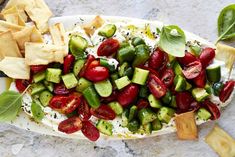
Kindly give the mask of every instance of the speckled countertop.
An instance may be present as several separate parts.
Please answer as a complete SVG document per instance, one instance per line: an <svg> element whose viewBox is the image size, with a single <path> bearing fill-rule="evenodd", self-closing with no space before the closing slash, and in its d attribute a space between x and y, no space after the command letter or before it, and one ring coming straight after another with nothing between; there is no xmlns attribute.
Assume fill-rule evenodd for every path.
<svg viewBox="0 0 235 157"><path fill-rule="evenodd" d="M105 141L101 140L96 143L92 143L86 140L74 140L42 135L23 130L4 124L0 124L0 157L71 157L94 157L130 157L134 156L149 157L157 156L162 157L215 157L217 156L204 141L204 137L210 130L213 126L215 122L210 122L199 127L200 132L199 141L178 141L175 134L164 135L159 137L133 140L111 141ZM176 24L184 29L194 33L211 41L216 40L216 22L219 11L225 6L235 1L233 0L148 0L65 0L45 0L53 11L56 17L57 16L83 14L95 14L133 17L156 20L162 21L166 23ZM218 123L223 128L235 138L235 98L233 101L224 111Z"/></svg>

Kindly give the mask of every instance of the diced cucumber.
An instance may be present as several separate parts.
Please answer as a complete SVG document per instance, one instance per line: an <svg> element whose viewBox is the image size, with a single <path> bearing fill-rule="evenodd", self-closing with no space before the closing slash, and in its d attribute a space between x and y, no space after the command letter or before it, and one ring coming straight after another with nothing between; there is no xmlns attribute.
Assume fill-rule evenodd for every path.
<svg viewBox="0 0 235 157"><path fill-rule="evenodd" d="M162 102L165 104L169 105L171 101L172 97L172 95L170 91L166 91L168 92L162 97Z"/></svg>
<svg viewBox="0 0 235 157"><path fill-rule="evenodd" d="M108 24L104 26L99 30L98 35L99 35L109 38L113 36L115 34L116 30L116 26L113 24Z"/></svg>
<svg viewBox="0 0 235 157"><path fill-rule="evenodd" d="M136 55L132 64L133 67L136 67L143 64L149 59L150 55L149 47L147 45L141 44L143 45L139 45L135 47Z"/></svg>
<svg viewBox="0 0 235 157"><path fill-rule="evenodd" d="M97 108L100 106L100 100L98 95L96 91L93 86L89 86L89 87L85 89L82 93L83 93L83 95L87 101L88 103L91 107L96 109Z"/></svg>
<svg viewBox="0 0 235 157"><path fill-rule="evenodd" d="M148 98L149 94L149 91L147 86L142 86L140 87L139 96L142 98Z"/></svg>
<svg viewBox="0 0 235 157"><path fill-rule="evenodd" d="M203 120L207 120L211 118L211 113L204 108L200 108L197 112L197 115L199 119Z"/></svg>
<svg viewBox="0 0 235 157"><path fill-rule="evenodd" d="M142 125L146 124L153 121L157 118L157 114L153 112L150 108L144 108L140 110L138 114L139 119Z"/></svg>
<svg viewBox="0 0 235 157"><path fill-rule="evenodd" d="M135 47L142 44L145 44L145 42L142 38L138 37L134 37L132 40L131 44Z"/></svg>
<svg viewBox="0 0 235 157"><path fill-rule="evenodd" d="M221 78L221 67L218 65L214 66L211 66L207 67L206 72L207 77L208 81L210 81L212 83L219 82Z"/></svg>
<svg viewBox="0 0 235 157"><path fill-rule="evenodd" d="M173 67L175 75L182 75L182 69L180 65L176 60L173 65Z"/></svg>
<svg viewBox="0 0 235 157"><path fill-rule="evenodd" d="M154 94L150 94L148 97L148 101L149 101L151 107L156 108L161 108L162 106L162 104L160 100L156 99L153 95Z"/></svg>
<svg viewBox="0 0 235 157"><path fill-rule="evenodd" d="M200 55L201 51L201 47L198 45L194 45L190 46L191 51L193 54L194 55L197 57Z"/></svg>
<svg viewBox="0 0 235 157"><path fill-rule="evenodd" d="M152 128L152 123L146 123L148 124L144 124L143 127L145 134L150 135L151 134L153 129Z"/></svg>
<svg viewBox="0 0 235 157"><path fill-rule="evenodd" d="M129 110L128 109L124 109L124 110L121 117L122 117L122 124L121 122L122 127L126 127L128 124L128 118Z"/></svg>
<svg viewBox="0 0 235 157"><path fill-rule="evenodd" d="M192 85L186 81L186 86L185 90L190 90L192 87Z"/></svg>
<svg viewBox="0 0 235 157"><path fill-rule="evenodd" d="M94 86L98 94L102 97L107 97L111 95L112 93L112 85L111 83L108 79L106 80L94 83Z"/></svg>
<svg viewBox="0 0 235 157"><path fill-rule="evenodd" d="M164 107L160 108L157 114L158 119L162 122L166 123L170 123L169 122L174 115L175 111L174 109L167 107Z"/></svg>
<svg viewBox="0 0 235 157"><path fill-rule="evenodd" d="M158 118L156 119L152 122L152 128L154 131L161 130L162 126L162 124Z"/></svg>
<svg viewBox="0 0 235 157"><path fill-rule="evenodd" d="M127 71L124 71L124 76L128 76L128 77L130 80L133 76L134 71L132 67L130 67L125 70Z"/></svg>
<svg viewBox="0 0 235 157"><path fill-rule="evenodd" d="M128 120L129 122L135 118L137 114L137 108L134 104L130 109L128 117Z"/></svg>
<svg viewBox="0 0 235 157"><path fill-rule="evenodd" d="M119 90L125 87L131 83L131 82L127 76L125 76L120 78L116 80L115 79L115 83L117 87Z"/></svg>
<svg viewBox="0 0 235 157"><path fill-rule="evenodd" d="M46 73L45 72L41 72L36 74L33 76L33 82L37 83L41 81L45 80L46 76Z"/></svg>
<svg viewBox="0 0 235 157"><path fill-rule="evenodd" d="M170 105L171 107L176 108L177 107L176 98L173 94Z"/></svg>
<svg viewBox="0 0 235 157"><path fill-rule="evenodd" d="M48 68L46 71L46 80L50 82L56 83L60 83L62 71L61 69L53 68Z"/></svg>
<svg viewBox="0 0 235 157"><path fill-rule="evenodd" d="M122 63L126 61L126 62L130 62L134 60L135 56L135 48L131 47L132 46L128 46L123 48L122 48L118 51L117 56L118 61L122 64Z"/></svg>
<svg viewBox="0 0 235 157"><path fill-rule="evenodd" d="M78 35L75 35L71 36L69 43L69 47L70 51L72 54L73 55L77 58L84 58L85 54L84 52L87 47L88 47L88 43L86 39Z"/></svg>
<svg viewBox="0 0 235 157"><path fill-rule="evenodd" d="M131 120L133 121L130 121L127 125L128 130L134 133L136 133L140 127L139 121L135 120Z"/></svg>
<svg viewBox="0 0 235 157"><path fill-rule="evenodd" d="M127 42L122 42L120 45L120 49L123 48L130 46L131 45Z"/></svg>
<svg viewBox="0 0 235 157"><path fill-rule="evenodd" d="M176 75L174 79L175 91L180 92L185 90L186 88L186 81L184 77L180 75Z"/></svg>
<svg viewBox="0 0 235 157"><path fill-rule="evenodd" d="M35 83L30 86L30 90L29 90L31 95L34 95L39 93L46 89L46 87L41 83Z"/></svg>
<svg viewBox="0 0 235 157"><path fill-rule="evenodd" d="M115 88L116 88L115 79L116 81L119 77L118 73L115 73L111 74L110 78L111 76L111 82L114 87Z"/></svg>
<svg viewBox="0 0 235 157"><path fill-rule="evenodd" d="M45 90L46 91L41 92L39 96L39 99L41 103L43 106L47 106L52 98L53 96L49 91Z"/></svg>
<svg viewBox="0 0 235 157"><path fill-rule="evenodd" d="M209 95L204 88L194 88L192 91L192 96L199 102L201 102L206 99Z"/></svg>
<svg viewBox="0 0 235 157"><path fill-rule="evenodd" d="M212 87L213 88L213 92L215 96L219 96L220 92L222 89L224 85L222 82L216 82L218 83L214 83Z"/></svg>
<svg viewBox="0 0 235 157"><path fill-rule="evenodd" d="M78 81L77 88L76 86L76 91L81 92L82 92L87 88L92 85L92 83L84 78L80 78Z"/></svg>
<svg viewBox="0 0 235 157"><path fill-rule="evenodd" d="M139 68L135 68L134 73L132 80L132 82L137 84L144 85L148 77L149 73L149 72L150 71Z"/></svg>
<svg viewBox="0 0 235 157"><path fill-rule="evenodd" d="M113 133L112 129L113 131L113 125L109 122L101 119L99 119L97 125L96 126L99 131L104 134L110 136L113 134Z"/></svg>
<svg viewBox="0 0 235 157"><path fill-rule="evenodd" d="M51 92L53 92L54 88L54 84L51 82L47 82L49 81L44 80L44 82L43 82L46 88Z"/></svg>
<svg viewBox="0 0 235 157"><path fill-rule="evenodd" d="M213 92L213 90L212 85L211 85L207 83L206 83L205 87L204 87L207 93L211 95Z"/></svg>
<svg viewBox="0 0 235 157"><path fill-rule="evenodd" d="M84 59L80 59L76 61L73 68L73 72L75 76L79 76L78 75L83 67L85 63L85 60Z"/></svg>
<svg viewBox="0 0 235 157"><path fill-rule="evenodd" d="M126 76L124 74L124 72L130 67L129 64L126 62L125 62L122 64L121 65L119 68L118 73L120 77Z"/></svg>
<svg viewBox="0 0 235 157"><path fill-rule="evenodd" d="M69 73L69 74L64 75L63 74L62 79L67 89L71 89L77 86L78 82L74 74L73 73Z"/></svg>
<svg viewBox="0 0 235 157"><path fill-rule="evenodd" d="M110 72L114 72L116 69L115 70L115 65L114 64L110 64L108 60L103 58L100 58L100 65L108 68Z"/></svg>
<svg viewBox="0 0 235 157"><path fill-rule="evenodd" d="M123 112L123 107L118 103L120 102L115 101L113 102L111 102L108 104L112 110L117 114L115 115L121 115Z"/></svg>

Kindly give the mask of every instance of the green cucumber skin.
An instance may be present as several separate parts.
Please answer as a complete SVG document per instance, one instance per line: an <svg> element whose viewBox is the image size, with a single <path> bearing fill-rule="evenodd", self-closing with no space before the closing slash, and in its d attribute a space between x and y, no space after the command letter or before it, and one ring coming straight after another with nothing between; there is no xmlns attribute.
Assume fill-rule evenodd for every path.
<svg viewBox="0 0 235 157"><path fill-rule="evenodd" d="M85 60L81 59L80 59L76 61L73 68L73 72L76 77L77 75L78 77L79 73L83 67L85 63Z"/></svg>
<svg viewBox="0 0 235 157"><path fill-rule="evenodd" d="M116 100L115 102L111 102L108 104L111 108L116 114L117 115L121 115L123 112L123 108Z"/></svg>
<svg viewBox="0 0 235 157"><path fill-rule="evenodd" d="M35 83L31 85L29 90L31 95L34 95L40 93L46 89L46 87L41 83Z"/></svg>
<svg viewBox="0 0 235 157"><path fill-rule="evenodd" d="M82 93L83 93L83 95L87 101L90 106L95 109L99 107L100 105L100 100L98 94L94 88L93 86L89 86L89 87L85 89Z"/></svg>
<svg viewBox="0 0 235 157"><path fill-rule="evenodd" d="M74 74L73 73L69 73L69 74L64 75L63 74L62 79L67 89L71 89L77 86L78 82Z"/></svg>
<svg viewBox="0 0 235 157"><path fill-rule="evenodd" d="M46 90L47 91L43 91L41 94L40 92L39 99L40 101L43 106L45 106L49 105L49 103L53 96L53 94Z"/></svg>
<svg viewBox="0 0 235 157"><path fill-rule="evenodd" d="M53 68L48 68L46 71L46 80L53 83L60 83L62 71L61 69Z"/></svg>
<svg viewBox="0 0 235 157"><path fill-rule="evenodd" d="M146 124L153 121L157 118L157 114L153 112L150 108L144 108L140 110L138 114L139 119L142 125Z"/></svg>
<svg viewBox="0 0 235 157"><path fill-rule="evenodd" d="M98 94L102 97L107 97L111 95L112 93L112 85L110 81L108 80L103 80L105 81L96 82L94 85L95 88Z"/></svg>
<svg viewBox="0 0 235 157"><path fill-rule="evenodd" d="M84 78L80 78L78 81L78 84L76 88L76 91L81 92L82 92L87 88L92 85L92 83Z"/></svg>
<svg viewBox="0 0 235 157"><path fill-rule="evenodd" d="M104 134L110 136L113 134L113 130L112 132L113 128L113 125L109 122L101 119L100 118L96 126L99 131Z"/></svg>

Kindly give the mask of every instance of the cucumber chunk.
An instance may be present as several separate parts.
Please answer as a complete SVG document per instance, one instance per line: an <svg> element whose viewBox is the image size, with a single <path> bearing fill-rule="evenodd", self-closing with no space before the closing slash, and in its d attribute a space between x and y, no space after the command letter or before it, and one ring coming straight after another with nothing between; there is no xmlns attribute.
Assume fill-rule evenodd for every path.
<svg viewBox="0 0 235 157"><path fill-rule="evenodd" d="M100 118L96 126L99 131L104 134L110 136L113 134L113 130L112 132L113 128L113 125L109 122L101 119Z"/></svg>
<svg viewBox="0 0 235 157"><path fill-rule="evenodd" d="M142 86L140 87L139 96L142 98L148 98L149 94L149 91L147 86Z"/></svg>
<svg viewBox="0 0 235 157"><path fill-rule="evenodd" d="M97 108L100 106L100 100L98 95L96 91L93 86L89 86L89 87L85 89L82 93L83 93L83 95L87 101L88 103L91 107L96 109Z"/></svg>
<svg viewBox="0 0 235 157"><path fill-rule="evenodd" d="M128 109L124 109L124 110L121 117L122 119L122 124L121 122L122 127L126 127L128 124L128 118L129 110Z"/></svg>
<svg viewBox="0 0 235 157"><path fill-rule="evenodd" d="M136 107L135 105L131 107L129 112L128 119L129 122L135 118L137 114L137 105Z"/></svg>
<svg viewBox="0 0 235 157"><path fill-rule="evenodd" d="M195 44L196 45L192 45L191 44L190 49L193 55L195 55L197 57L200 55L201 51L201 47L200 46Z"/></svg>
<svg viewBox="0 0 235 157"><path fill-rule="evenodd" d="M207 120L211 118L211 113L204 108L200 108L197 112L197 115L199 119L203 120Z"/></svg>
<svg viewBox="0 0 235 157"><path fill-rule="evenodd" d="M185 90L186 88L187 83L186 82L185 78L180 75L176 75L174 79L175 91L180 92Z"/></svg>
<svg viewBox="0 0 235 157"><path fill-rule="evenodd" d="M115 115L121 115L123 112L123 107L118 103L120 102L115 101L113 102L111 102L108 104L112 110L117 114Z"/></svg>
<svg viewBox="0 0 235 157"><path fill-rule="evenodd" d="M144 44L145 45L146 44L144 40L142 38L138 37L134 37L132 40L131 44L135 47L139 45Z"/></svg>
<svg viewBox="0 0 235 157"><path fill-rule="evenodd" d="M71 37L69 43L69 47L70 51L72 54L73 55L77 58L83 58L85 57L85 53L84 52L87 47L88 47L88 43L86 39L78 35L74 35L72 36Z"/></svg>
<svg viewBox="0 0 235 157"><path fill-rule="evenodd" d="M216 82L218 83L214 83L212 87L213 89L213 93L215 96L219 96L220 92L223 88L224 86L223 82Z"/></svg>
<svg viewBox="0 0 235 157"><path fill-rule="evenodd" d="M112 93L112 85L111 83L108 79L106 80L94 83L94 86L98 94L102 97L107 97L111 95Z"/></svg>
<svg viewBox="0 0 235 157"><path fill-rule="evenodd" d="M139 121L135 120L131 120L133 121L130 121L127 125L128 130L134 133L135 133L139 130L140 126Z"/></svg>
<svg viewBox="0 0 235 157"><path fill-rule="evenodd" d="M152 128L152 123L148 123L144 125L143 126L143 127L145 134L150 135L151 134L153 129Z"/></svg>
<svg viewBox="0 0 235 157"><path fill-rule="evenodd" d="M176 108L177 106L176 100L176 96L173 95L171 100L170 105L171 107Z"/></svg>
<svg viewBox="0 0 235 157"><path fill-rule="evenodd" d="M119 90L125 87L131 83L131 82L127 76L123 76L125 77L122 77L116 80L115 81L116 86Z"/></svg>
<svg viewBox="0 0 235 157"><path fill-rule="evenodd" d="M140 110L138 114L139 119L142 125L146 124L153 121L157 118L157 114L153 112L150 108L144 108Z"/></svg>
<svg viewBox="0 0 235 157"><path fill-rule="evenodd" d="M135 68L134 73L132 80L132 82L137 84L144 85L148 77L149 73L149 72L150 71L139 68Z"/></svg>
<svg viewBox="0 0 235 157"><path fill-rule="evenodd" d="M162 97L162 101L163 103L168 105L168 103L169 105L172 99L172 95L170 91L166 91L168 92L163 96L165 97Z"/></svg>
<svg viewBox="0 0 235 157"><path fill-rule="evenodd" d="M99 30L98 35L99 35L109 38L113 36L115 34L116 30L116 26L113 24L108 24L104 26Z"/></svg>
<svg viewBox="0 0 235 157"><path fill-rule="evenodd" d="M40 101L43 106L45 106L49 105L49 103L53 96L54 95L50 93L50 92L46 90L44 91L41 93L40 92L39 99Z"/></svg>
<svg viewBox="0 0 235 157"><path fill-rule="evenodd" d="M149 101L151 107L156 108L161 108L162 106L162 105L161 101L156 99L153 95L154 94L150 94L148 97L148 101Z"/></svg>
<svg viewBox="0 0 235 157"><path fill-rule="evenodd" d="M123 48L122 48L118 51L117 56L118 61L122 64L122 63L126 61L126 62L130 62L134 60L135 54L135 48L131 47L132 46L128 46Z"/></svg>
<svg viewBox="0 0 235 157"><path fill-rule="evenodd" d="M160 108L157 114L158 119L162 122L166 123L170 123L169 122L174 115L175 111L174 109L167 107L164 107Z"/></svg>
<svg viewBox="0 0 235 157"><path fill-rule="evenodd" d="M109 59L100 58L100 65L108 68L110 72L114 72L116 69L114 64L110 64L108 60Z"/></svg>
<svg viewBox="0 0 235 157"><path fill-rule="evenodd" d="M209 95L206 91L205 89L201 88L194 88L192 91L192 96L199 102L201 102L206 99Z"/></svg>
<svg viewBox="0 0 235 157"><path fill-rule="evenodd" d="M81 59L80 59L76 61L73 68L73 72L75 76L78 76L79 73L83 67L85 63L85 60Z"/></svg>
<svg viewBox="0 0 235 157"><path fill-rule="evenodd" d="M211 85L207 83L206 83L205 87L204 87L207 93L211 95L213 92L213 90L212 85Z"/></svg>
<svg viewBox="0 0 235 157"><path fill-rule="evenodd" d="M176 60L173 64L173 67L175 75L182 75L182 69L180 65Z"/></svg>
<svg viewBox="0 0 235 157"><path fill-rule="evenodd" d="M69 89L73 88L77 86L78 82L74 74L73 73L69 73L69 74L64 75L63 74L62 79L67 89Z"/></svg>
<svg viewBox="0 0 235 157"><path fill-rule="evenodd" d="M87 88L92 85L92 83L86 79L85 78L81 78L78 80L78 84L76 88L76 91L81 92L82 92Z"/></svg>
<svg viewBox="0 0 235 157"><path fill-rule="evenodd" d="M141 44L143 45L139 45L135 47L136 55L132 64L133 67L135 67L143 64L149 59L150 55L149 47L147 45Z"/></svg>
<svg viewBox="0 0 235 157"><path fill-rule="evenodd" d="M62 71L61 69L53 68L48 68L46 71L46 80L50 82L56 83L60 83Z"/></svg>
<svg viewBox="0 0 235 157"><path fill-rule="evenodd" d="M46 73L45 72L41 72L36 74L33 76L33 80L36 84L37 83L41 81L45 80L46 76Z"/></svg>
<svg viewBox="0 0 235 157"><path fill-rule="evenodd" d="M152 122L152 128L154 131L161 130L162 126L162 124L158 118L156 119Z"/></svg>
<svg viewBox="0 0 235 157"><path fill-rule="evenodd" d="M33 84L32 84L29 90L31 95L34 95L39 93L46 89L46 87L41 83L35 83Z"/></svg>
<svg viewBox="0 0 235 157"><path fill-rule="evenodd" d="M44 82L43 82L46 88L51 92L53 92L54 88L54 84L51 82L47 82L49 81L44 80Z"/></svg>
<svg viewBox="0 0 235 157"><path fill-rule="evenodd" d="M124 74L126 70L130 67L128 63L126 62L124 62L119 68L118 73L120 77L126 76Z"/></svg>
<svg viewBox="0 0 235 157"><path fill-rule="evenodd" d="M219 82L221 78L221 67L219 66L209 66L208 68L207 66L206 73L208 81L212 83Z"/></svg>

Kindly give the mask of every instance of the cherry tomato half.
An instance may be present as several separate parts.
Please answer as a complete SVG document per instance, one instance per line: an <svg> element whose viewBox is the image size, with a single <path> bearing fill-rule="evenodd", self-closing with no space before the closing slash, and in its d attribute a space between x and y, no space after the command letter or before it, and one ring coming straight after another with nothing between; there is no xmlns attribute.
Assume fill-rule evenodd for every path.
<svg viewBox="0 0 235 157"><path fill-rule="evenodd" d="M209 111L212 115L211 119L214 120L218 119L220 116L220 111L216 104L212 103L210 100L206 99L203 103L202 101L203 106L204 104L205 106Z"/></svg>
<svg viewBox="0 0 235 157"><path fill-rule="evenodd" d="M110 38L108 39L107 39L103 42L102 42L97 51L98 56L109 56L113 54L117 53L118 50L120 45L119 46L119 41L115 39L111 38Z"/></svg>
<svg viewBox="0 0 235 157"><path fill-rule="evenodd" d="M215 50L212 48L206 48L204 49L203 49L199 57L201 64L202 62L202 67L205 68L212 62L215 57Z"/></svg>
<svg viewBox="0 0 235 157"><path fill-rule="evenodd" d="M34 72L34 74L37 73L42 72L46 70L48 66L46 65L31 65L30 68L33 74Z"/></svg>
<svg viewBox="0 0 235 157"><path fill-rule="evenodd" d="M92 68L100 65L100 61L96 60L95 60L93 61L92 61L88 67L88 69L91 69Z"/></svg>
<svg viewBox="0 0 235 157"><path fill-rule="evenodd" d="M225 102L227 100L228 100L234 89L235 83L235 81L229 80L231 81L227 81L224 85L221 91L220 92L219 97L220 101Z"/></svg>
<svg viewBox="0 0 235 157"><path fill-rule="evenodd" d="M84 76L86 72L86 71L91 63L95 60L95 57L94 56L89 54L87 58L86 62L81 70L79 74L80 77L84 77Z"/></svg>
<svg viewBox="0 0 235 157"><path fill-rule="evenodd" d="M113 120L116 116L115 112L107 105L101 105L96 109L91 108L90 111L92 115L98 118L106 120Z"/></svg>
<svg viewBox="0 0 235 157"><path fill-rule="evenodd" d="M55 93L53 94L60 95L66 95L70 93L70 92L65 86L63 83L58 83L60 84L55 84L53 92Z"/></svg>
<svg viewBox="0 0 235 157"><path fill-rule="evenodd" d="M21 93L24 92L30 83L28 80L16 79L15 82L17 90Z"/></svg>
<svg viewBox="0 0 235 157"><path fill-rule="evenodd" d="M106 80L109 76L109 72L108 68L101 66L97 66L90 69L87 69L85 73L85 77L89 80L95 82Z"/></svg>
<svg viewBox="0 0 235 157"><path fill-rule="evenodd" d="M204 87L206 83L206 74L205 70L201 70L200 74L195 78L193 80L194 84L198 87L200 88L204 88Z"/></svg>
<svg viewBox="0 0 235 157"><path fill-rule="evenodd" d="M82 97L81 100L81 104L79 105L77 111L78 109L78 112L79 116L82 121L86 121L90 119L91 115L90 110L90 108L86 100Z"/></svg>
<svg viewBox="0 0 235 157"><path fill-rule="evenodd" d="M86 121L82 122L82 128L81 130L84 136L86 136L89 140L94 141L96 141L100 136L99 130L89 121Z"/></svg>
<svg viewBox="0 0 235 157"><path fill-rule="evenodd" d="M63 73L66 74L70 72L70 68L71 69L74 62L75 58L73 55L69 54L66 56L65 56L64 60L63 69Z"/></svg>
<svg viewBox="0 0 235 157"><path fill-rule="evenodd" d="M195 61L185 66L182 71L184 75L187 79L192 79L197 77L201 73L202 67L201 63L199 61Z"/></svg>
<svg viewBox="0 0 235 157"><path fill-rule="evenodd" d="M125 107L129 105L137 98L139 90L139 86L135 84L131 84L127 86L122 89L118 94L118 95L117 99L120 104Z"/></svg>
<svg viewBox="0 0 235 157"><path fill-rule="evenodd" d="M59 123L58 128L58 130L67 134L70 134L78 131L81 130L82 126L82 122L79 117L71 117Z"/></svg>
<svg viewBox="0 0 235 157"><path fill-rule="evenodd" d="M137 103L137 109L140 110L144 108L147 108L149 106L149 102L148 101L144 99L140 99Z"/></svg>
<svg viewBox="0 0 235 157"><path fill-rule="evenodd" d="M177 59L179 63L183 66L185 66L193 62L199 60L195 57L197 56L195 56L189 52L186 52L184 57L178 57Z"/></svg>
<svg viewBox="0 0 235 157"><path fill-rule="evenodd" d="M152 74L149 75L148 83L148 87L150 91L156 98L160 98L164 96L166 94L167 90L167 89L161 80L156 76Z"/></svg>
<svg viewBox="0 0 235 157"><path fill-rule="evenodd" d="M171 69L166 69L163 73L161 80L165 85L166 87L170 87L173 83L174 79L174 75L175 77L173 70Z"/></svg>
<svg viewBox="0 0 235 157"><path fill-rule="evenodd" d="M186 112L190 109L190 105L194 102L194 100L192 96L189 92L178 92L176 95L176 102L178 111L182 113L182 112Z"/></svg>
<svg viewBox="0 0 235 157"><path fill-rule="evenodd" d="M149 67L153 68L154 69L159 70L162 66L163 63L165 59L165 56L163 51L161 51L158 47L151 55L149 59Z"/></svg>

